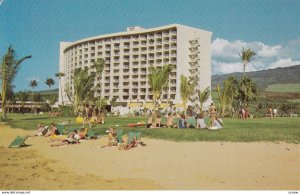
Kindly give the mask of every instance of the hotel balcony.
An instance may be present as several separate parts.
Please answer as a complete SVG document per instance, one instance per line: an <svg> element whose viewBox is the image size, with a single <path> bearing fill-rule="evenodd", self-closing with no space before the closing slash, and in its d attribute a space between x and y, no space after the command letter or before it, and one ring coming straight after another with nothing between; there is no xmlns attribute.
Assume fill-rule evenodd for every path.
<svg viewBox="0 0 300 194"><path fill-rule="evenodd" d="M175 30L171 31L170 32L171 35L176 35L177 33L177 31Z"/></svg>

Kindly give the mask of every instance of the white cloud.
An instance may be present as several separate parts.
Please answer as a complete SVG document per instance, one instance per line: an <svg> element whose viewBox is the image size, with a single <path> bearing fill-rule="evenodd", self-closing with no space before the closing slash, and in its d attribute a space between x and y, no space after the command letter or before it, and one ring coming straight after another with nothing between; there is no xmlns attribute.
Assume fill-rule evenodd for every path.
<svg viewBox="0 0 300 194"><path fill-rule="evenodd" d="M272 69L280 67L287 67L291 66L298 65L300 64L300 61L294 61L290 58L286 58L288 59L280 59L277 61L273 63L268 67L271 69Z"/></svg>
<svg viewBox="0 0 300 194"><path fill-rule="evenodd" d="M249 48L257 53L254 59L247 64L246 71L255 71L268 69L280 67L286 67L300 64L299 54L300 48L299 39L290 42L286 45L268 45L261 42L247 42L239 40L230 41L223 39L218 38L212 42L212 74L225 74L235 72L242 72L243 68L242 64L240 60L239 53L242 48Z"/></svg>
<svg viewBox="0 0 300 194"><path fill-rule="evenodd" d="M283 48L279 45L273 46L263 45L260 51L257 52L258 56L265 57L273 57L278 55L280 51L281 48Z"/></svg>

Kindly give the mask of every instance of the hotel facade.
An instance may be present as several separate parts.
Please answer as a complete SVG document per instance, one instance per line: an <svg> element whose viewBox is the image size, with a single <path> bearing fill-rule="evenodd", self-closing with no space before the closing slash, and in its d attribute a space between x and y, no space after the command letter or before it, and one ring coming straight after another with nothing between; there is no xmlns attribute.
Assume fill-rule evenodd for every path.
<svg viewBox="0 0 300 194"><path fill-rule="evenodd" d="M105 62L104 69L101 77L96 80L100 87L95 93L96 96L104 97L110 100L114 99L119 102L151 102L153 98L151 92L151 88L148 82L149 67L161 67L166 64L171 64L175 66L169 77L168 86L163 89L160 100L163 102L181 103L180 90L180 76L183 75L190 77L199 77L198 88L202 90L208 86L211 86L211 32L182 25L176 24L147 29L138 26L132 27L128 27L126 32L115 33L97 36L83 39L73 42L60 42L60 51L59 72L66 74L61 79L59 87L59 102L62 102L61 96L62 94L64 102L68 102L65 90L66 85L69 85L72 91L73 78L75 68L91 68L94 62L102 58Z"/></svg>

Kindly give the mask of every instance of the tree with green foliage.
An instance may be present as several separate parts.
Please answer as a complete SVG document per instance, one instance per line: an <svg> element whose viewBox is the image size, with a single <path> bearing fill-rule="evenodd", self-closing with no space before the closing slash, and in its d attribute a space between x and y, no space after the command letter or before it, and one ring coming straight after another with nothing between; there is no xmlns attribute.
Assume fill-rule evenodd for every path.
<svg viewBox="0 0 300 194"><path fill-rule="evenodd" d="M245 69L247 64L253 59L256 54L256 53L249 48L247 49L242 48L241 53L239 53L240 58L243 64L243 65L244 77L245 75Z"/></svg>
<svg viewBox="0 0 300 194"><path fill-rule="evenodd" d="M56 73L55 76L59 79L59 83L61 87L62 86L61 82L61 78L65 76L65 74L61 72ZM63 98L62 91L63 88L61 88L60 92L62 103L63 107L64 106L64 102Z"/></svg>
<svg viewBox="0 0 300 194"><path fill-rule="evenodd" d="M96 69L95 70L96 76L96 78L100 78L104 69L105 62L104 59L100 58L101 59L97 59L97 61L95 61L91 67L92 68Z"/></svg>
<svg viewBox="0 0 300 194"><path fill-rule="evenodd" d="M85 102L89 100L93 95L94 97L94 83L96 75L94 72L89 73L88 68L83 68L85 69L77 68L79 69L75 69L73 80L74 88L74 112L75 114L78 113L78 108L80 104Z"/></svg>
<svg viewBox="0 0 300 194"><path fill-rule="evenodd" d="M37 80L31 80L29 86L32 87L33 91L34 89L34 88L38 86L38 84Z"/></svg>
<svg viewBox="0 0 300 194"><path fill-rule="evenodd" d="M203 105L208 99L210 95L210 88L209 86L207 87L202 91L200 90L197 92L198 98L200 105L200 110L202 113Z"/></svg>
<svg viewBox="0 0 300 194"><path fill-rule="evenodd" d="M227 105L228 109L232 116L234 113L234 107L236 107L236 105L235 101L239 93L238 94L239 88L239 82L235 77L231 76L229 76L224 82L224 87L226 95L228 99L227 100Z"/></svg>
<svg viewBox="0 0 300 194"><path fill-rule="evenodd" d="M48 84L49 90L51 87L52 86L56 83L55 82L52 78L47 78L45 82L44 82L47 86Z"/></svg>
<svg viewBox="0 0 300 194"><path fill-rule="evenodd" d="M180 78L180 93L183 104L183 109L185 113L187 108L187 103L190 98L195 94L197 85L197 80L192 78L188 78L183 75L181 75Z"/></svg>
<svg viewBox="0 0 300 194"><path fill-rule="evenodd" d="M103 98L99 97L101 98L97 98L96 103L96 107L100 110L104 108L102 107L104 107L108 104L108 100L105 98Z"/></svg>
<svg viewBox="0 0 300 194"><path fill-rule="evenodd" d="M32 87L33 91L34 89L34 88L38 86L38 84L37 80L31 80L29 86ZM35 94L34 92L33 92L31 97L32 99L33 102L35 100L33 99ZM34 112L34 108L32 104L32 112Z"/></svg>
<svg viewBox="0 0 300 194"><path fill-rule="evenodd" d="M165 64L162 68L160 67L150 67L149 70L150 74L148 76L149 84L151 88L151 92L153 96L153 100L156 108L158 108L159 104L158 103L158 99L160 98L163 88L167 86L169 78L169 76L174 66L170 64L166 65Z"/></svg>
<svg viewBox="0 0 300 194"><path fill-rule="evenodd" d="M6 119L7 117L6 103L7 99L7 89L9 88L13 88L12 83L20 67L20 64L25 60L31 58L31 55L20 58L22 59L17 59L16 52L10 45L5 55L3 56L1 66L1 74L2 89L1 93L2 101L2 119Z"/></svg>
<svg viewBox="0 0 300 194"><path fill-rule="evenodd" d="M238 98L242 104L243 104L246 106L251 102L255 101L258 95L258 92L257 87L255 83L252 79L247 76L243 76L240 81L239 86L239 93Z"/></svg>
<svg viewBox="0 0 300 194"><path fill-rule="evenodd" d="M38 107L38 103L39 103L43 101L43 98L41 94L39 93L33 93L32 96L32 101L34 101L35 105L35 107L36 111Z"/></svg>
<svg viewBox="0 0 300 194"><path fill-rule="evenodd" d="M26 91L20 91L17 93L16 94L17 99L20 101L21 101L21 108L20 106L22 114L24 114L24 106L25 102L29 100L29 95L28 91L24 90Z"/></svg>
<svg viewBox="0 0 300 194"><path fill-rule="evenodd" d="M224 85L225 85L223 82L223 87L219 86L221 85L219 83L216 88L218 93L219 104L221 112L222 117L223 116L225 115L225 111L228 104L229 99L226 93L226 89Z"/></svg>

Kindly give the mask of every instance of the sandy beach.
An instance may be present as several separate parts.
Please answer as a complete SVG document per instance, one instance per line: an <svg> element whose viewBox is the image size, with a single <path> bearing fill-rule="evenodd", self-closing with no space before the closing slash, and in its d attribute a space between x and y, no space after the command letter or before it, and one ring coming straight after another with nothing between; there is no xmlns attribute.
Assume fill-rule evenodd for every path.
<svg viewBox="0 0 300 194"><path fill-rule="evenodd" d="M147 145L128 150L119 150L115 147L109 148L99 148L107 143L106 135L96 140L86 140L78 144L59 147L50 147L47 137L29 137L26 141L27 146L20 149L11 149L7 148L11 141L18 135L28 135L34 132L17 129L13 129L0 122L0 151L1 155L0 164L0 189L57 190L136 190L228 190L300 190L300 145L281 142L277 143L262 142L246 143L216 142L176 142L143 138L143 140Z"/></svg>

